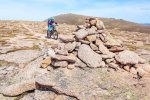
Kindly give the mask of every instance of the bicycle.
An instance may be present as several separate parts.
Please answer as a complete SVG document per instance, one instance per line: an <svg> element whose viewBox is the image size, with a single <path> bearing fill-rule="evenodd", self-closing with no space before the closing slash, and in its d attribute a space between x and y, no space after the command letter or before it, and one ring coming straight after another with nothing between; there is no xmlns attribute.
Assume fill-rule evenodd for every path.
<svg viewBox="0 0 150 100"><path fill-rule="evenodd" d="M58 37L58 33L55 27L54 29L53 27L52 31L47 30L47 38L49 38L56 39L57 41Z"/></svg>

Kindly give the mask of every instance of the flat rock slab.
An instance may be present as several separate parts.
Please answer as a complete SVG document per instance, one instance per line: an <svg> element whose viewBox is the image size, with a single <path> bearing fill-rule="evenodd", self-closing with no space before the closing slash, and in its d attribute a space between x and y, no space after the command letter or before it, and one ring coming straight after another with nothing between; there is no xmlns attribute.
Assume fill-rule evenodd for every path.
<svg viewBox="0 0 150 100"><path fill-rule="evenodd" d="M98 80L101 77L100 72L101 72L100 69L86 71L76 68L77 69L73 69L72 71L64 69L60 69L56 70L49 74L41 76L36 79L36 84L37 84L44 87L51 88L55 91L56 91L61 94L65 94L65 95L73 97L80 100L92 100L88 98L92 98L95 95L106 95L108 94L107 90L105 90L101 89L98 85L100 84L100 80ZM97 84L96 82L97 81Z"/></svg>
<svg viewBox="0 0 150 100"><path fill-rule="evenodd" d="M90 46L83 44L79 47L78 53L78 57L85 63L90 67L93 68L101 67L102 59L102 57L91 49Z"/></svg>
<svg viewBox="0 0 150 100"><path fill-rule="evenodd" d="M18 51L17 51L5 54L0 55L0 60L9 61L7 62L21 63L26 63L36 58L40 55L41 52L36 50L20 50Z"/></svg>

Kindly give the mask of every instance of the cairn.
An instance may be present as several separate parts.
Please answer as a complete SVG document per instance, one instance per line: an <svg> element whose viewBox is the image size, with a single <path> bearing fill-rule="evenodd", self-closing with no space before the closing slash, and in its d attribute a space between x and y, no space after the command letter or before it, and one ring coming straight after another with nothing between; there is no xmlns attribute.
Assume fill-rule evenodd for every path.
<svg viewBox="0 0 150 100"><path fill-rule="evenodd" d="M111 68L118 70L121 68L135 75L142 76L149 75L150 71L148 67L150 67L148 64L144 64L145 60L139 57L138 54L128 50L125 50L125 47L123 46L121 41L117 40L114 39L106 29L103 22L97 18L88 18L90 19L86 19L85 23L86 24L77 26L77 30L71 35L67 35L59 34L59 43L56 44L51 46L51 48L49 48L41 65L41 67L46 68L57 68L61 67L64 68L73 69L76 67L82 68L83 69L88 67L89 68L100 68L104 67Z"/></svg>

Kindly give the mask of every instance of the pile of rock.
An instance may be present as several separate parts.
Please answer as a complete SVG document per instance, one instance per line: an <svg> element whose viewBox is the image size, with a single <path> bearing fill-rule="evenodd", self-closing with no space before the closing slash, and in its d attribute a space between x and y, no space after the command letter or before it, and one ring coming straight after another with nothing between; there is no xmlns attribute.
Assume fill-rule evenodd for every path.
<svg viewBox="0 0 150 100"><path fill-rule="evenodd" d="M96 18L89 18L91 19L86 19L86 21L85 25L83 25L77 26L77 31L72 34L74 35L66 35L60 34L59 37L59 43L51 46L51 47L48 51L44 60L43 61L41 66L44 68L48 67L50 64L52 68L57 68L61 67L65 68L72 69L76 67L84 68L88 67L91 68L95 68L108 67L117 70L120 68L123 68L128 71L134 74L139 74L137 75L143 76L144 70L142 66L146 62L135 53L131 51L127 50L122 46L122 42L118 40L115 40L105 28L105 27L102 21Z"/></svg>

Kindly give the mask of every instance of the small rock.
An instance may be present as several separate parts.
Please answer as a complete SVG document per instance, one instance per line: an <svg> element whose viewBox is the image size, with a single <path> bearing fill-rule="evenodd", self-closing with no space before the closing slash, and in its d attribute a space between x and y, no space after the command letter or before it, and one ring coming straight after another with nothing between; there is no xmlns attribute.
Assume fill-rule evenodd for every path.
<svg viewBox="0 0 150 100"><path fill-rule="evenodd" d="M87 28L83 25L78 25L77 28L80 29L85 29Z"/></svg>
<svg viewBox="0 0 150 100"><path fill-rule="evenodd" d="M143 77L144 76L149 75L149 73L145 71L145 70L141 68L137 68L136 70L139 76Z"/></svg>
<svg viewBox="0 0 150 100"><path fill-rule="evenodd" d="M90 44L90 42L85 40L81 40L79 41L83 44L88 44L86 45Z"/></svg>
<svg viewBox="0 0 150 100"><path fill-rule="evenodd" d="M102 34L99 34L99 38L103 41L101 42L107 42L106 36L105 38Z"/></svg>
<svg viewBox="0 0 150 100"><path fill-rule="evenodd" d="M51 57L49 56L47 57L42 61L41 66L43 68L47 68L49 64L50 66L51 62Z"/></svg>
<svg viewBox="0 0 150 100"><path fill-rule="evenodd" d="M66 61L53 61L52 64L54 67L60 67L64 68L68 66L68 62Z"/></svg>
<svg viewBox="0 0 150 100"><path fill-rule="evenodd" d="M150 64L136 64L135 67L137 68L141 68L145 71L149 73L150 73Z"/></svg>
<svg viewBox="0 0 150 100"><path fill-rule="evenodd" d="M72 42L68 43L65 45L65 49L69 52L71 52L75 49L76 45L76 42L70 43Z"/></svg>
<svg viewBox="0 0 150 100"><path fill-rule="evenodd" d="M104 43L99 39L96 39L95 45L96 44L98 46Z"/></svg>
<svg viewBox="0 0 150 100"><path fill-rule="evenodd" d="M110 59L106 59L106 63L110 63L114 61L114 58Z"/></svg>
<svg viewBox="0 0 150 100"><path fill-rule="evenodd" d="M98 47L92 43L90 43L90 46L92 50L97 51L98 51Z"/></svg>
<svg viewBox="0 0 150 100"><path fill-rule="evenodd" d="M105 54L101 54L102 59L110 59L115 57L115 54L110 52L111 53Z"/></svg>
<svg viewBox="0 0 150 100"><path fill-rule="evenodd" d="M69 56L57 55L54 57L52 58L59 61L67 61L71 63L75 63L76 62L76 58L75 55L71 54L67 55Z"/></svg>
<svg viewBox="0 0 150 100"><path fill-rule="evenodd" d="M100 34L105 33L105 30L98 30L96 31Z"/></svg>
<svg viewBox="0 0 150 100"><path fill-rule="evenodd" d="M111 33L107 33L106 39L107 37L107 42L104 44L108 47L117 46L121 46L121 42L113 38L110 34Z"/></svg>
<svg viewBox="0 0 150 100"><path fill-rule="evenodd" d="M129 72L130 72L130 66L127 65L123 67L123 69Z"/></svg>
<svg viewBox="0 0 150 100"><path fill-rule="evenodd" d="M86 23L83 25L87 28L90 28L92 26L88 23Z"/></svg>
<svg viewBox="0 0 150 100"><path fill-rule="evenodd" d="M85 29L81 29L79 30L75 33L75 36L80 40L84 38L88 35L88 33Z"/></svg>
<svg viewBox="0 0 150 100"><path fill-rule="evenodd" d="M96 19L96 25L97 29L101 30L104 29L105 29L104 23L100 20L98 19Z"/></svg>
<svg viewBox="0 0 150 100"><path fill-rule="evenodd" d="M92 28L87 29L88 35L90 35L97 34L97 30L96 32L97 28L94 26L90 27Z"/></svg>
<svg viewBox="0 0 150 100"><path fill-rule="evenodd" d="M68 51L66 49L62 49L60 50L56 48L55 50L56 54L63 55L67 56L68 55Z"/></svg>
<svg viewBox="0 0 150 100"><path fill-rule="evenodd" d="M135 75L137 75L137 72L135 68L133 67L131 67L130 72L131 73Z"/></svg>
<svg viewBox="0 0 150 100"><path fill-rule="evenodd" d="M108 65L109 67L114 69L117 70L118 70L119 66L117 64L113 63L109 63Z"/></svg>
<svg viewBox="0 0 150 100"><path fill-rule="evenodd" d="M106 48L108 47L105 47L102 43L98 45L99 49L99 51L100 51L104 54L109 54L111 52Z"/></svg>
<svg viewBox="0 0 150 100"><path fill-rule="evenodd" d="M96 26L97 21L94 19L90 20L91 27L92 26Z"/></svg>
<svg viewBox="0 0 150 100"><path fill-rule="evenodd" d="M53 57L55 56L55 51L51 48L49 48L47 52L48 56Z"/></svg>
<svg viewBox="0 0 150 100"><path fill-rule="evenodd" d="M75 40L74 35L69 35L59 34L59 39L63 41L64 42L73 42Z"/></svg>
<svg viewBox="0 0 150 100"><path fill-rule="evenodd" d="M125 50L125 48L121 46L114 46L109 49L111 52L120 52L124 50Z"/></svg>
<svg viewBox="0 0 150 100"><path fill-rule="evenodd" d="M96 35L89 35L86 37L89 42L97 41L96 40Z"/></svg>
<svg viewBox="0 0 150 100"><path fill-rule="evenodd" d="M75 68L75 64L69 64L67 68L70 69L74 69Z"/></svg>

